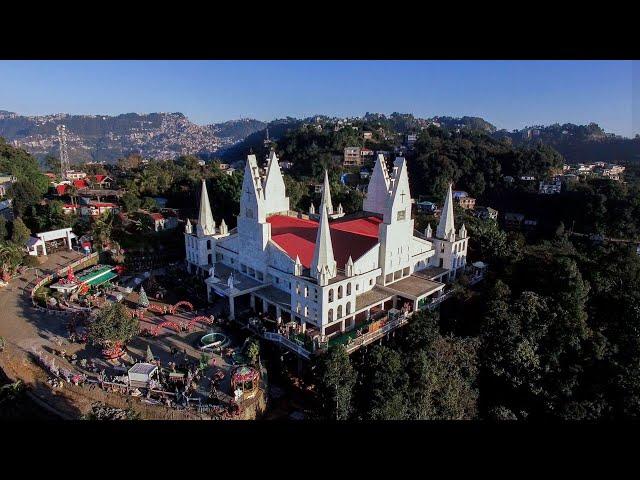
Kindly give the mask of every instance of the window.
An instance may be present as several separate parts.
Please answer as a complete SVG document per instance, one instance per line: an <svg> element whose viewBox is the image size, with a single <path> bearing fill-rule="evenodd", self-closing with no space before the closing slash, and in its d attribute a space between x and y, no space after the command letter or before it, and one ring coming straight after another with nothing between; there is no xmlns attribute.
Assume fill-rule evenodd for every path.
<svg viewBox="0 0 640 480"><path fill-rule="evenodd" d="M351 295L352 291L351 293L351 283L348 283L347 286L346 292L347 296Z"/></svg>
<svg viewBox="0 0 640 480"><path fill-rule="evenodd" d="M304 290L304 296L305 298L308 297L308 286L305 285Z"/></svg>
<svg viewBox="0 0 640 480"><path fill-rule="evenodd" d="M328 314L328 321L330 324L333 320L333 309L329 309Z"/></svg>
<svg viewBox="0 0 640 480"><path fill-rule="evenodd" d="M211 248L211 240L208 240L207 243L207 249L210 250Z"/></svg>
<svg viewBox="0 0 640 480"><path fill-rule="evenodd" d="M337 311L337 319L343 318L342 317L342 306L340 306L342 305L338 306Z"/></svg>
<svg viewBox="0 0 640 480"><path fill-rule="evenodd" d="M346 307L346 313L348 316L351 312L351 302L347 302Z"/></svg>
<svg viewBox="0 0 640 480"><path fill-rule="evenodd" d="M328 302L333 302L334 298L334 293L333 289L329 289L328 296Z"/></svg>
<svg viewBox="0 0 640 480"><path fill-rule="evenodd" d="M369 281L369 284L370 286L373 285L373 279L372 277Z"/></svg>
<svg viewBox="0 0 640 480"><path fill-rule="evenodd" d="M296 294L299 295L300 293L300 284L298 283L296 283Z"/></svg>
<svg viewBox="0 0 640 480"><path fill-rule="evenodd" d="M398 221L405 220L406 216L406 210L401 210L397 212L397 219Z"/></svg>
<svg viewBox="0 0 640 480"><path fill-rule="evenodd" d="M359 289L359 283L356 283L356 287L355 288L357 292Z"/></svg>
<svg viewBox="0 0 640 480"><path fill-rule="evenodd" d="M253 218L253 213L252 209L248 208L246 208L245 211L245 216L248 218Z"/></svg>
<svg viewBox="0 0 640 480"><path fill-rule="evenodd" d="M264 277L262 272L256 272L257 274L257 278L259 281L263 281Z"/></svg>
<svg viewBox="0 0 640 480"><path fill-rule="evenodd" d="M337 291L338 299L341 299L343 296L343 287L341 286L339 286Z"/></svg>

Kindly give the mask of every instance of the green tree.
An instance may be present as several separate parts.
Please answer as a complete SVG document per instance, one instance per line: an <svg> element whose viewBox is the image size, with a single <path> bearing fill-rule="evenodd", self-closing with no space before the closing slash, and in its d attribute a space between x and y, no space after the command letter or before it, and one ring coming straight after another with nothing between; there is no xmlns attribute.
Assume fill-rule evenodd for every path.
<svg viewBox="0 0 640 480"><path fill-rule="evenodd" d="M361 397L361 405L365 405L363 413L365 419L374 420L402 420L408 417L407 390L409 377L405 369L399 352L386 346L376 345L371 350L366 357L363 375L360 383Z"/></svg>
<svg viewBox="0 0 640 480"><path fill-rule="evenodd" d="M252 365L257 365L259 361L260 353L260 346L258 341L254 339L251 339L246 346L245 353L247 357Z"/></svg>
<svg viewBox="0 0 640 480"><path fill-rule="evenodd" d="M7 223L5 217L0 215L0 243L5 240L6 240L8 236Z"/></svg>
<svg viewBox="0 0 640 480"><path fill-rule="evenodd" d="M141 206L141 201L139 197L130 191L127 191L121 198L121 202L126 212L134 212L138 210Z"/></svg>
<svg viewBox="0 0 640 480"><path fill-rule="evenodd" d="M138 319L131 316L125 306L119 303L112 303L102 308L98 314L96 319L89 325L89 336L94 343L109 346L124 344L133 338L138 333L139 327Z"/></svg>
<svg viewBox="0 0 640 480"><path fill-rule="evenodd" d="M13 222L12 229L11 240L14 244L19 245L25 245L31 235L31 231L26 226L21 218L16 218Z"/></svg>
<svg viewBox="0 0 640 480"><path fill-rule="evenodd" d="M438 336L431 344L429 349L418 350L410 355L407 369L409 373L408 402L408 418L415 420L463 420L476 418L477 414L478 391L476 387L477 367L476 341L472 339L460 339Z"/></svg>
<svg viewBox="0 0 640 480"><path fill-rule="evenodd" d="M317 369L317 378L318 394L322 407L322 413L326 418L338 420L346 420L350 418L353 408L352 402L353 396L353 391L356 380L356 373L352 366L348 355L344 346L340 345L336 347L331 347L327 353L321 357Z"/></svg>

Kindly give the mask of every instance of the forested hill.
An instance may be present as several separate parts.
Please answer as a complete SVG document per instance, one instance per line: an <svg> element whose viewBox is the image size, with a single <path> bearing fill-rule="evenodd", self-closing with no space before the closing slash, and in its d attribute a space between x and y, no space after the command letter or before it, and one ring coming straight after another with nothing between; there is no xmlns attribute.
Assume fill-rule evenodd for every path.
<svg viewBox="0 0 640 480"><path fill-rule="evenodd" d="M640 137L630 139L607 133L595 122L588 125L558 124L547 126L533 126L511 132L500 130L493 134L494 138L508 139L515 145L522 145L529 146L541 143L551 146L563 155L567 163L574 164L600 161L614 163L633 163L640 164Z"/></svg>

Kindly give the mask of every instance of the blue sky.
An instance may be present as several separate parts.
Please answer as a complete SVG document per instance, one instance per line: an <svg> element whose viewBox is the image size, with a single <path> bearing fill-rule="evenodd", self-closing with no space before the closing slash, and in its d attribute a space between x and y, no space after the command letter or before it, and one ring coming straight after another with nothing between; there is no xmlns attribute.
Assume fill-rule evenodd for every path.
<svg viewBox="0 0 640 480"><path fill-rule="evenodd" d="M287 116L301 117L316 114L351 116L372 112L390 113L396 111L426 117L437 115L481 116L498 127L510 129L536 124L596 122L608 131L627 136L640 132L640 63L628 61L346 61L0 61L0 109L31 115L63 112L77 114L114 114L132 112L182 112L196 123L203 124L244 117L266 120Z"/></svg>

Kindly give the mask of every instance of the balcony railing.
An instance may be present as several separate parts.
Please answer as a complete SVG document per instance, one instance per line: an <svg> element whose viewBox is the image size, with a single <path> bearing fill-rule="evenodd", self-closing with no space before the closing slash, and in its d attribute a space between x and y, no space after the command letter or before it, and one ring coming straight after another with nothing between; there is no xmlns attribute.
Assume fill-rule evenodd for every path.
<svg viewBox="0 0 640 480"><path fill-rule="evenodd" d="M272 332L265 332L262 334L265 339L276 342L284 346L293 351L304 358L309 359L312 354L303 347L297 343L282 335L278 333Z"/></svg>

